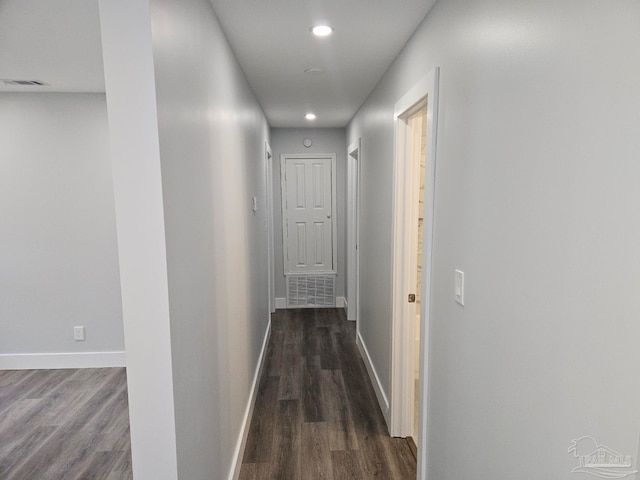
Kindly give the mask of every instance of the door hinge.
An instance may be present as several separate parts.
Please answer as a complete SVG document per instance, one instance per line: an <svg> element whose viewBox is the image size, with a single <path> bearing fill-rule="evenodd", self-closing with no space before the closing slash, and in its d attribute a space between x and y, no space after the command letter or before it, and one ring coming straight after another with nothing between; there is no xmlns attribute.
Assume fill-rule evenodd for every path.
<svg viewBox="0 0 640 480"><path fill-rule="evenodd" d="M408 302L411 303L415 303L416 301L416 295L414 294L409 294L408 297Z"/></svg>

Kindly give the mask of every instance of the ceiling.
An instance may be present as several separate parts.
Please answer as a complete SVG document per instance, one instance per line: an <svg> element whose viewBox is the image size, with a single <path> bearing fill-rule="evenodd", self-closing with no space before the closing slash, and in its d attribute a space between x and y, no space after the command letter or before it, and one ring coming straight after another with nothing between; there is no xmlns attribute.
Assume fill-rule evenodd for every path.
<svg viewBox="0 0 640 480"><path fill-rule="evenodd" d="M436 0L210 0L246 76L273 127L344 127L370 93L390 64ZM98 0L0 0L0 79L39 80L49 85L44 87L9 86L0 81L0 91L104 92L104 86L98 5ZM333 26L334 34L325 38L315 38L309 28L318 22ZM312 122L305 120L303 115L309 111L316 113L318 118ZM304 74L308 68L322 69L321 73Z"/></svg>
<svg viewBox="0 0 640 480"><path fill-rule="evenodd" d="M0 81L0 91L104 92L104 79L98 6L97 0L0 0L0 79L39 80L50 85L43 87L26 87L8 86Z"/></svg>
<svg viewBox="0 0 640 480"><path fill-rule="evenodd" d="M345 126L376 85L390 64L423 19L435 0L210 0L235 53L272 126L277 127L310 126L303 116L309 109L318 115L313 126ZM324 22L334 28L334 34L326 38L315 38L310 32L310 26ZM324 68L323 74L304 74L307 68Z"/></svg>

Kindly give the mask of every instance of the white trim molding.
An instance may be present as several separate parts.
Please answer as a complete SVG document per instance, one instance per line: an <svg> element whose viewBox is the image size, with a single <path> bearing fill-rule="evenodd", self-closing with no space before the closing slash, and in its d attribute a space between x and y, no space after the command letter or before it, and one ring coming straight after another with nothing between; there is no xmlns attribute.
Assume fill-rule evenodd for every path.
<svg viewBox="0 0 640 480"><path fill-rule="evenodd" d="M425 215L423 244L420 315L421 319L419 363L420 377L419 382L418 443L417 462L419 479L426 479L427 452L428 410L427 406L429 379L428 353L431 316L431 287L436 176L436 161L439 67L435 67L394 104L395 146L393 206L394 218L393 257L392 330L392 358L391 415L390 432L392 436L406 436L413 433L413 421L415 378L414 348L415 334L415 304L407 302L407 293L417 293L410 290L415 274L412 264L413 246L417 233L414 220L412 204L416 204L413 165L405 160L411 148L409 130L406 120L415 110L416 106L426 103L427 136L424 206Z"/></svg>
<svg viewBox="0 0 640 480"><path fill-rule="evenodd" d="M45 353L7 354L0 354L0 370L20 370L43 369L70 369L124 367L126 366L126 359L124 351L115 351L113 352L83 352Z"/></svg>
<svg viewBox="0 0 640 480"><path fill-rule="evenodd" d="M271 332L271 321L269 321L267 327L263 341L262 347L254 375L253 381L248 401L241 426L240 434L237 441L228 478L230 480L238 480L240 473L245 449L250 427L252 417L257 397L259 384L265 361L267 348Z"/></svg>
<svg viewBox="0 0 640 480"><path fill-rule="evenodd" d="M347 298L350 302L347 312L347 320L357 321L359 300L359 254L358 245L359 241L360 193L360 170L362 155L362 141L359 137L358 140L350 145L347 150L347 269L346 292Z"/></svg>
<svg viewBox="0 0 640 480"><path fill-rule="evenodd" d="M343 303L341 305L342 309L343 308L345 315L346 318L348 314L348 303L346 298L344 297L337 297L336 300L336 306L338 307L339 302Z"/></svg>
<svg viewBox="0 0 640 480"><path fill-rule="evenodd" d="M390 418L390 407L388 399L374 366L365 343L359 331L356 337L356 342L374 388L378 402L383 414L387 426L389 426Z"/></svg>
<svg viewBox="0 0 640 480"><path fill-rule="evenodd" d="M337 254L338 249L337 236L337 220L338 216L337 207L337 153L319 153L317 154L280 154L281 179L282 205L283 252L283 262L284 274L303 274L307 273L328 274L337 274L338 257ZM286 163L288 159L297 159L306 160L323 159L331 161L331 215L332 237L332 269L323 271L315 270L308 266L299 270L292 270L288 262L288 248L289 244L288 237L288 211L286 197L287 193L286 172Z"/></svg>
<svg viewBox="0 0 640 480"><path fill-rule="evenodd" d="M274 248L275 242L273 216L273 156L271 147L269 143L265 141L265 191L266 199L265 206L266 210L265 215L265 219L267 231L267 239L268 279L269 301L269 307L270 313L274 313L276 308L275 287L275 252Z"/></svg>

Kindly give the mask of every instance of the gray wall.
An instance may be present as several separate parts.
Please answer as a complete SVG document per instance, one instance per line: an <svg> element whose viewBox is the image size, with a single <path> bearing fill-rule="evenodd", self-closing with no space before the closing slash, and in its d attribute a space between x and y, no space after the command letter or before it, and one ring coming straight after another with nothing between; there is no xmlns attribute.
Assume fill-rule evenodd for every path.
<svg viewBox="0 0 640 480"><path fill-rule="evenodd" d="M570 479L578 460L566 452L571 441L585 434L636 460L639 452L640 384L636 379L640 362L640 304L637 299L640 288L640 212L639 205L640 151L640 4L634 0L607 2L588 0L517 2L506 0L439 1L348 127L349 143L362 136L361 332L386 392L390 394L391 269L393 104L436 65L441 67L432 304L428 446L429 479ZM466 271L466 306L459 307L453 300L453 273L456 268Z"/></svg>
<svg viewBox="0 0 640 480"><path fill-rule="evenodd" d="M273 128L271 132L271 144L273 156L273 200L274 216L275 292L277 298L286 298L286 287L284 273L283 251L282 202L280 160L280 154L321 153L335 153L337 166L336 178L337 186L336 198L337 206L337 244L338 262L336 284L336 297L346 297L346 147L345 130L338 128ZM310 138L314 143L308 148L303 145L304 138Z"/></svg>
<svg viewBox="0 0 640 480"><path fill-rule="evenodd" d="M108 0L101 3L106 82L112 140L118 228L124 298L123 302L130 392L133 466L135 478L161 480L167 479L212 480L228 479L268 322L267 245L264 208L253 214L250 197L257 196L259 205L267 204L264 155L268 132L267 122L229 47L211 7L207 0L176 2L153 0L149 8L147 0Z"/></svg>
<svg viewBox="0 0 640 480"><path fill-rule="evenodd" d="M152 17L167 250L174 384L178 446L178 474L183 479L226 479L239 434L270 313L268 309L266 209L253 213L251 198L256 195L259 205L266 206L265 153L268 131L266 120L230 49L209 3L205 0L177 3L169 1L152 2Z"/></svg>
<svg viewBox="0 0 640 480"><path fill-rule="evenodd" d="M124 346L111 169L108 153L107 113L104 94L0 93L0 229L0 354L36 354L123 351ZM86 326L86 341L73 341L73 328L76 324Z"/></svg>

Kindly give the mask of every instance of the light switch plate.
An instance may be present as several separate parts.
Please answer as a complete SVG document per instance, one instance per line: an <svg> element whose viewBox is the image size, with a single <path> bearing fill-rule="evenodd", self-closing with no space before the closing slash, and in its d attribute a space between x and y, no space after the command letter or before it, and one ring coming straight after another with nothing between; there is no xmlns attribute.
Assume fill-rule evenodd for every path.
<svg viewBox="0 0 640 480"><path fill-rule="evenodd" d="M462 306L464 306L464 272L456 269L454 275L454 297L456 302Z"/></svg>

